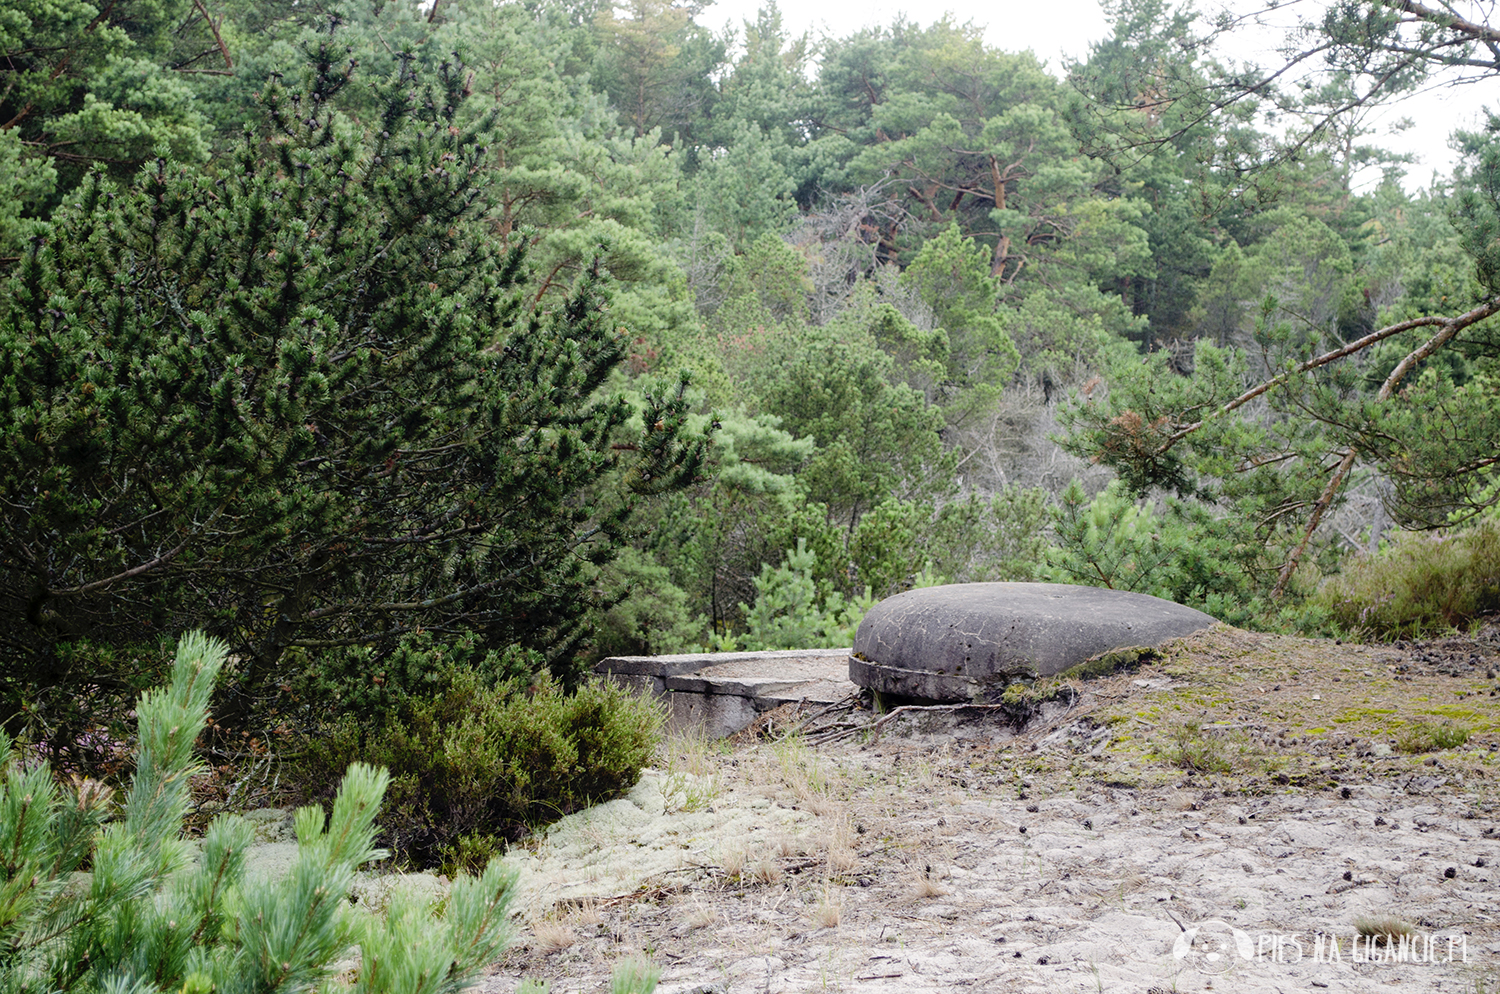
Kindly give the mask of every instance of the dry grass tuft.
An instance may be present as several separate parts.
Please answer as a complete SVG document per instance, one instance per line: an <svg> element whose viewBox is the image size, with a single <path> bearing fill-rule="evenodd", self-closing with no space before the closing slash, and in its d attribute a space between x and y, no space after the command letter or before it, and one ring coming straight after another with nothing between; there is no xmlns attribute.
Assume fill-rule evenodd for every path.
<svg viewBox="0 0 1500 994"><path fill-rule="evenodd" d="M767 856L756 862L750 871L751 877L762 884L773 885L781 883L784 878L784 872L779 864L774 858Z"/></svg>
<svg viewBox="0 0 1500 994"><path fill-rule="evenodd" d="M842 897L832 888L825 888L822 896L812 913L813 923L820 928L836 928L840 925L842 909Z"/></svg>
<svg viewBox="0 0 1500 994"><path fill-rule="evenodd" d="M841 805L836 814L829 818L823 827L829 846L852 846L857 835L847 809Z"/></svg>
<svg viewBox="0 0 1500 994"><path fill-rule="evenodd" d="M837 816L830 819L827 828L827 867L830 874L842 874L850 872L857 864L857 857L853 848L856 837L847 810L840 810Z"/></svg>
<svg viewBox="0 0 1500 994"><path fill-rule="evenodd" d="M829 847L827 855L827 866L831 874L843 874L851 872L858 864L858 857L849 846L836 844Z"/></svg>
<svg viewBox="0 0 1500 994"><path fill-rule="evenodd" d="M743 849L733 848L722 851L719 862L721 868L726 877L736 879L743 875L747 860L747 854Z"/></svg>
<svg viewBox="0 0 1500 994"><path fill-rule="evenodd" d="M659 784L665 808L670 812L695 812L708 808L721 796L723 789L719 768L719 745L709 740L701 727L695 726L687 729L668 732L658 747L657 760L663 771Z"/></svg>
<svg viewBox="0 0 1500 994"><path fill-rule="evenodd" d="M659 759L667 770L684 773L697 778L711 778L717 773L717 744L709 740L702 726L692 726L686 729L669 731L664 737L659 747Z"/></svg>
<svg viewBox="0 0 1500 994"><path fill-rule="evenodd" d="M918 899L930 899L948 895L951 891L928 873L915 875L912 887L912 893Z"/></svg>
<svg viewBox="0 0 1500 994"><path fill-rule="evenodd" d="M533 943L535 951L542 955L549 955L570 947L576 943L577 935L571 926L562 922L551 920L544 920L533 923Z"/></svg>
<svg viewBox="0 0 1500 994"><path fill-rule="evenodd" d="M603 920L603 916L593 898L588 897L581 899L568 916L572 924L583 926L590 926L600 924Z"/></svg>
<svg viewBox="0 0 1500 994"><path fill-rule="evenodd" d="M1354 925L1360 936L1375 937L1378 945L1384 945L1394 941L1402 936L1412 936L1416 934L1415 926L1404 920L1388 915L1355 917Z"/></svg>
<svg viewBox="0 0 1500 994"><path fill-rule="evenodd" d="M824 760L799 736L790 736L779 740L772 745L772 751L779 768L782 781L802 803L807 803L816 800L826 800L830 787L828 772Z"/></svg>
<svg viewBox="0 0 1500 994"><path fill-rule="evenodd" d="M690 909L683 914L683 921L687 928L694 930L709 927L719 921L722 917L722 913L695 901Z"/></svg>
<svg viewBox="0 0 1500 994"><path fill-rule="evenodd" d="M806 805L807 809L816 816L825 817L836 814L844 809L842 804L830 798L822 796L816 796L807 800Z"/></svg>

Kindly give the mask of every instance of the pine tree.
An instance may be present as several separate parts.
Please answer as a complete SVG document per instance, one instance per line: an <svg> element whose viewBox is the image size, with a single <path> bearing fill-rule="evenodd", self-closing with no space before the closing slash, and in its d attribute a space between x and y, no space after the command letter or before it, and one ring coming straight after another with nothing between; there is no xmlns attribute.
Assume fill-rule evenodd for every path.
<svg viewBox="0 0 1500 994"><path fill-rule="evenodd" d="M374 822L388 779L385 771L355 764L345 778L329 819L315 806L297 812L298 856L281 880L246 876L246 854L254 833L248 821L222 815L211 824L196 850L180 836L196 762L193 750L227 647L196 632L180 640L169 685L140 697L137 769L119 818L101 829L111 803L107 789L88 779L60 791L48 766L22 757L10 737L0 730L0 828L8 842L0 859L0 991L94 990L151 994L155 992L294 992L314 989L353 943L362 947L357 991L438 994L460 991L504 948L511 934L506 914L514 881L495 861L480 878L457 879L441 921L400 902L382 919L353 912L347 899L356 869L384 854L373 848Z"/></svg>
<svg viewBox="0 0 1500 994"><path fill-rule="evenodd" d="M199 626L227 639L240 661L233 685L244 695L275 685L288 650L357 645L390 646L410 631L475 632L495 647L521 643L564 657L586 606L587 561L605 560L638 499L694 478L707 440L685 441L681 389L650 401L637 436L626 437L627 403L599 395L623 355L623 336L608 316L608 275L596 264L553 311L539 310L523 292L522 250L497 251L489 235L488 121L460 113L470 73L455 59L423 79L410 59L374 88L379 114L362 128L330 108L339 89L360 84L355 64L330 42L314 53L303 87L268 86L264 126L210 173L158 158L125 190L95 175L26 252L0 294L0 592L0 695L5 713L37 717L49 698L65 704L39 724L59 744L77 733L58 717L82 685L109 694L116 675L100 662L106 652L128 655L169 633ZM94 647L75 671L81 642Z"/></svg>

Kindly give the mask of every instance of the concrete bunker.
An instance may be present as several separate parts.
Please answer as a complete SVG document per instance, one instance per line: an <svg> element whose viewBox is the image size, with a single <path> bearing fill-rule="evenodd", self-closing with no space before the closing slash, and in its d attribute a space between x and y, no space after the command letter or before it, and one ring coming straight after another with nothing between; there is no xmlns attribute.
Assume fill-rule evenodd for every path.
<svg viewBox="0 0 1500 994"><path fill-rule="evenodd" d="M849 677L854 684L870 689L882 703L998 702L1008 684L1062 674L1104 654L1135 647L1154 648L1168 641L1196 633L1216 623L1211 615L1145 594L1063 584L994 582L946 585L907 591L881 601L868 612L858 629L849 661Z"/></svg>

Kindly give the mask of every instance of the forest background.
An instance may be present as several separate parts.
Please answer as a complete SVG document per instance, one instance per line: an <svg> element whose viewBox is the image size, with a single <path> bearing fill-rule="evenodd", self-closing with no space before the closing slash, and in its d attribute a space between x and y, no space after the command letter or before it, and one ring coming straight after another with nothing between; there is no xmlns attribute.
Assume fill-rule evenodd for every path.
<svg viewBox="0 0 1500 994"><path fill-rule="evenodd" d="M988 580L1079 582L1162 595L1240 625L1333 632L1368 626L1394 595L1338 585L1354 558L1442 537L1495 532L1499 338L1486 321L1500 306L1495 136L1488 130L1456 136L1464 158L1452 176L1411 192L1402 186L1404 159L1369 142L1372 110L1453 65L1493 71L1490 29L1412 4L1336 4L1291 37L1268 69L1220 56L1219 39L1235 25L1149 0L1113 4L1114 34L1056 76L1029 53L996 50L973 24L902 21L824 40L788 33L774 4L730 31L705 27L699 8L662 3L312 3L281 0L13 0L0 13L0 257L7 283L5 618L7 698L23 712L50 686L99 689L100 663L200 622L235 645L259 701L355 680L367 697L437 638L507 674L545 665L567 682L602 655L848 644L865 607L911 585ZM487 198L475 216L414 208L405 220L426 244L454 240L492 283L412 282L403 320L468 329L450 301L480 299L491 330L417 349L425 380L400 402L450 412L541 387L511 438L574 438L537 451L504 492L536 505L528 526L464 525L484 548L390 569L412 585L354 605L321 603L335 584L373 584L375 558L327 537L335 511L368 530L375 497L296 506L301 545L262 523L253 543L219 517L242 483L217 481L170 532L129 544L164 512L153 502L116 521L107 494L54 506L82 470L42 443L62 404L92 404L91 358L62 376L48 331L130 267L101 248L127 228L152 242L151 203L174 204L184 182L286 184L304 168L276 150L349 143L328 184L390 158L396 117L409 111L433 129L399 156ZM496 491L444 462L464 428L422 451L424 486L464 494L441 519L379 543L425 542ZM281 395L266 408L297 431L273 462L288 474L316 463L336 431ZM532 354L494 328L587 328ZM286 244L316 241L318 223L265 201ZM393 475L407 451L395 444L359 455L367 477ZM290 523L278 477L266 468L258 514ZM490 381L483 355L526 356L526 376ZM264 354L296 384L310 359L280 343ZM157 473L199 488L200 446ZM207 193L180 216L198 220L228 208ZM1461 625L1476 609L1455 594L1439 619ZM171 310L173 268L160 266L151 285ZM193 586L200 608L160 592L165 581ZM179 552L221 527L212 556ZM243 258L291 261L282 241ZM226 352L226 369L257 348L251 336ZM116 572L69 574L118 553ZM408 516L416 490L380 497ZM249 265L213 277L237 293ZM126 189L142 213L109 215ZM129 325L123 304L95 329ZM245 555L209 578L211 558ZM410 87L405 111L381 95ZM224 401L205 382L202 411ZM279 534L286 561L264 557Z"/></svg>

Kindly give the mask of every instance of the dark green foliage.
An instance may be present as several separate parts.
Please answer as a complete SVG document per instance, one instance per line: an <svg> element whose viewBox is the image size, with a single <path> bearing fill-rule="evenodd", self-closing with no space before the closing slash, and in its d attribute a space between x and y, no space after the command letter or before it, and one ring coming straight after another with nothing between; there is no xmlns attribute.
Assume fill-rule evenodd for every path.
<svg viewBox="0 0 1500 994"><path fill-rule="evenodd" d="M1340 497L1343 480L1375 482L1402 524L1443 525L1493 502L1500 335L1481 321L1437 342L1442 321L1494 295L1498 163L1490 132L1462 137L1470 157L1450 187L1404 193L1392 155L1367 146L1369 101L1417 82L1440 51L1485 56L1475 26L1350 3L1303 22L1298 71L1278 80L1215 61L1220 22L1158 0L1113 3L1114 32L1060 83L1029 54L998 51L975 23L897 21L813 48L786 33L775 6L720 34L693 5L566 3L117 0L98 12L73 0L20 0L1 18L0 263L16 273L0 317L0 485L21 497L0 520L0 695L55 741L82 740L160 666L160 633L207 624L236 643L235 700L248 709L288 686L304 704L341 700L365 713L430 674L395 646L420 629L492 671L511 645L539 653L568 680L590 653L658 651L737 637L764 592L783 617L810 581L814 605L896 591L921 572L958 581L1045 574L1041 508L1076 471L1046 441L1054 402L1076 387L1090 398L1065 418L1070 453L1117 474L1175 536L1151 584L1249 618L1278 568L1280 593L1309 559L1326 567L1365 525ZM718 481L646 500L700 475L685 424L727 409ZM1117 556L1070 537L1063 559L1100 583L1156 554L1132 543ZM1413 318L1413 326L1341 361L1287 374L1320 352ZM158 163L131 189L116 188L163 143L178 164L209 158L199 179ZM91 160L108 168L27 255ZM322 61L298 101L279 80L303 50ZM81 687L94 699L84 720L38 720ZM677 366L690 366L702 396L675 391ZM1225 410L1248 389L1277 377L1272 390ZM1379 190L1361 189L1371 166L1387 170Z"/></svg>
<svg viewBox="0 0 1500 994"><path fill-rule="evenodd" d="M958 423L991 405L1020 362L1020 356L995 305L1000 293L1000 281L990 274L990 252L982 245L964 237L955 222L927 241L902 275L902 280L932 312L943 348L932 350L944 365L936 400L948 408L947 417L950 423Z"/></svg>
<svg viewBox="0 0 1500 994"><path fill-rule="evenodd" d="M710 74L723 63L725 43L691 20L693 9L659 0L631 0L618 6L602 6L592 20L597 45L591 76L593 85L608 92L614 107L639 137L655 129L691 141L694 121L714 103Z"/></svg>
<svg viewBox="0 0 1500 994"><path fill-rule="evenodd" d="M945 489L954 458L941 445L942 414L904 383L891 383L892 360L886 353L861 340L847 341L827 329L807 329L795 342L788 338L773 380L767 385L764 407L781 420L781 426L795 436L812 438L818 446L798 476L811 500L828 506L831 519L853 526L859 516L892 492L905 496Z"/></svg>
<svg viewBox="0 0 1500 994"><path fill-rule="evenodd" d="M361 131L329 107L339 89L364 85L341 53L326 44L315 53L304 88L268 87L265 125L212 174L157 160L125 191L93 179L18 264L0 299L0 487L9 497L0 513L0 709L8 716L62 673L59 646L85 639L116 654L152 643L160 631L201 625L226 637L241 660L232 680L239 711L289 678L275 668L288 649L372 645L379 656L417 628L448 634L475 632L483 648L520 644L568 661L588 599L589 561L605 561L637 501L695 478L705 442L682 443L685 405L680 389L648 401L635 437L626 437L627 403L597 396L624 354L624 341L607 313L608 277L595 266L553 311L532 309L521 251L497 252L488 231L498 193L485 166L487 120L461 114L469 71L454 61L423 79L409 60L371 92L379 115Z"/></svg>
<svg viewBox="0 0 1500 994"><path fill-rule="evenodd" d="M1114 161L1123 175L1143 180L1154 198L1153 245L1179 256L1199 298L1191 308L1177 293L1169 313L1138 297L1137 310L1152 314L1159 341L1185 317L1200 340L1192 361L1185 343L1173 343L1173 363L1117 373L1086 444L1071 446L1114 468L1137 494L1170 490L1204 499L1214 514L1256 521L1262 544L1286 549L1274 594L1283 594L1309 550L1326 553L1334 540L1316 532L1338 505L1352 470L1375 471L1396 485L1391 508L1403 522L1433 528L1494 503L1496 393L1471 364L1495 338L1485 319L1497 312L1495 154L1491 135L1459 135L1468 160L1455 174L1450 212L1458 235L1435 231L1446 191L1436 177L1428 194L1404 199L1395 187L1403 157L1363 144L1374 105L1456 65L1492 72L1499 67L1480 44L1492 29L1419 4L1402 11L1377 4L1337 4L1293 27L1282 66L1218 65L1189 13L1176 13L1158 0L1133 0L1119 6L1116 34L1071 74L1085 95L1074 115L1085 147ZM1197 215L1217 222L1216 253L1178 224L1184 204L1172 191L1174 175L1198 187ZM1371 167L1384 169L1385 186L1358 196L1354 177ZM1257 115L1291 123L1275 135L1257 132ZM1213 337L1241 356L1204 353L1204 337ZM1170 382L1168 369L1198 381L1191 390ZM1467 264L1455 265L1457 247L1470 256Z"/></svg>
<svg viewBox="0 0 1500 994"><path fill-rule="evenodd" d="M1230 413L1224 409L1254 383L1246 353L1198 340L1190 374L1175 372L1170 353L1156 352L1143 361L1116 364L1107 398L1073 404L1059 417L1073 432L1062 443L1072 452L1107 466L1119 474L1120 490L1112 499L1175 496L1179 502L1171 514L1193 531L1188 543L1202 542L1205 576L1215 574L1214 558L1225 557L1242 564L1204 588L1243 581L1260 590L1273 571L1327 485L1328 465L1341 458L1338 411L1351 402L1353 368L1336 369L1326 380L1289 374L1264 396L1268 403L1249 418ZM1273 369L1284 369L1311 348L1284 326L1262 334L1263 361ZM1225 596L1239 597L1227 586Z"/></svg>
<svg viewBox="0 0 1500 994"><path fill-rule="evenodd" d="M384 854L373 847L374 821L387 781L385 772L358 763L347 769L328 817L321 808L303 808L295 816L299 850L287 874L279 879L246 876L246 852L254 835L248 821L223 815L211 824L195 850L180 836L196 766L192 749L226 653L226 646L192 632L180 641L169 686L141 696L136 771L118 818L106 824L111 792L94 780L79 781L59 789L48 766L26 758L0 730L0 830L8 841L0 865L0 989L17 992L125 990L137 994L187 991L267 994L310 990L332 977L332 966L357 944L362 954L360 989L387 994L447 994L467 988L509 941L508 907L515 878L494 862L477 878L455 880L443 918L435 922L425 910L395 907L382 919L349 910L348 894L357 869Z"/></svg>
<svg viewBox="0 0 1500 994"><path fill-rule="evenodd" d="M627 546L613 561L600 568L602 595L606 604L596 624L596 635L590 651L598 656L667 654L690 651L705 641L705 625L702 618L695 620L688 613L686 592L671 581L669 571L651 558L649 554Z"/></svg>
<svg viewBox="0 0 1500 994"><path fill-rule="evenodd" d="M1417 722L1402 728L1398 733L1396 743L1398 751L1408 754L1417 754L1458 748L1467 742L1471 734L1469 727L1446 721L1441 723Z"/></svg>
<svg viewBox="0 0 1500 994"><path fill-rule="evenodd" d="M986 500L973 493L966 499L949 501L935 511L931 504L893 500L884 501L861 519L849 541L850 580L877 600L912 587L920 575L937 582L1024 581L1043 578L1048 541L1048 496L1044 491L1011 485Z"/></svg>
<svg viewBox="0 0 1500 994"><path fill-rule="evenodd" d="M798 538L795 549L786 550L785 561L776 568L767 563L753 582L756 594L753 605L739 604L747 627L739 648L751 650L838 647L852 645L855 631L863 614L876 602L872 596L860 595L847 602L838 589L820 592L814 578L818 556L807 547L805 540Z"/></svg>
<svg viewBox="0 0 1500 994"><path fill-rule="evenodd" d="M947 582L1024 581L1040 579L1049 542L1048 523L1049 494L1043 489L1007 483L986 499L972 492L966 500L950 501L939 508L920 543L930 558L931 569Z"/></svg>
<svg viewBox="0 0 1500 994"><path fill-rule="evenodd" d="M458 668L475 675L486 687L509 681L528 681L545 669L545 661L539 652L514 645L502 651L480 649L477 637L471 633L440 641L431 631L421 630L405 636L392 648L383 652L369 646L356 646L306 653L307 665L286 667L299 674L291 682L295 701L318 715L330 709L369 727L413 699L430 696L444 688L452 671Z"/></svg>
<svg viewBox="0 0 1500 994"><path fill-rule="evenodd" d="M644 538L649 552L687 596L687 613L709 621L709 637L723 635L739 624L737 604L754 599L753 582L764 564L777 559L802 536L810 536L802 524L828 531L825 514L809 509L793 475L815 448L812 439L795 439L777 427L778 419L768 415L751 418L735 411L725 415L712 452L713 468L711 481L663 500L655 528ZM809 540L820 556L829 547Z"/></svg>
<svg viewBox="0 0 1500 994"><path fill-rule="evenodd" d="M863 586L876 601L911 587L914 576L929 565L928 553L923 541L932 510L930 505L887 498L863 516L849 538L848 553L850 579Z"/></svg>
<svg viewBox="0 0 1500 994"><path fill-rule="evenodd" d="M1472 527L1447 533L1402 533L1378 555L1356 559L1319 591L1318 598L1342 628L1384 640L1428 637L1455 628L1462 629L1482 615L1500 611L1500 523L1492 514Z"/></svg>
<svg viewBox="0 0 1500 994"><path fill-rule="evenodd" d="M384 714L366 722L345 715L312 738L296 762L297 778L315 796L335 773L355 757L384 766L392 773L387 806L379 821L382 842L405 861L422 866L459 863L490 849L482 840L516 839L534 826L620 794L635 783L655 748L663 716L653 702L605 683L586 682L570 695L544 676L532 683L512 681L490 686L472 669L450 663L441 670L438 686L426 694L405 696Z"/></svg>
<svg viewBox="0 0 1500 994"><path fill-rule="evenodd" d="M1074 231L1065 201L1084 193L1090 181L1091 164L1075 156L1076 144L1059 118L1064 94L1031 53L1008 54L984 46L979 27L944 18L923 29L907 21L831 43L823 57L814 145L830 143L840 148L846 167L837 178L845 188L895 177L889 196L899 198L909 213L880 225L883 258L894 262L906 239L906 224L946 226L950 219L988 248L990 274L1010 282L1028 265L1043 265L1049 248Z"/></svg>
<svg viewBox="0 0 1500 994"><path fill-rule="evenodd" d="M78 0L9 0L0 14L0 180L0 194L7 203L0 216L15 208L25 216L45 218L65 193L75 188L91 166L100 166L119 178L128 176L162 146L184 161L202 161L208 153L206 120L196 101L192 76L175 71L195 63L222 72L225 64L206 19L195 15L192 0L117 0L101 5ZM18 254L21 244L0 220L0 270Z"/></svg>
<svg viewBox="0 0 1500 994"><path fill-rule="evenodd" d="M1075 479L1052 510L1055 546L1047 554L1053 581L1145 593L1200 609L1230 623L1245 624L1253 618L1254 598L1275 575L1260 559L1261 549L1250 528L1229 518L1215 519L1199 504L1175 499L1159 514L1149 503L1131 499L1124 487L1114 482L1090 501Z"/></svg>

